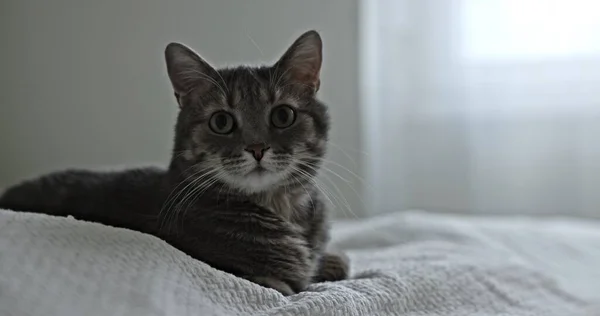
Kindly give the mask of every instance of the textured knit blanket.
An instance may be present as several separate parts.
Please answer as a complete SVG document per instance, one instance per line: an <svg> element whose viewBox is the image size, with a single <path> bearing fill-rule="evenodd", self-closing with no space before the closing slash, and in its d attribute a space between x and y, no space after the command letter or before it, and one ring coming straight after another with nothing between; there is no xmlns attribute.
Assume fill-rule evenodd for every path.
<svg viewBox="0 0 600 316"><path fill-rule="evenodd" d="M479 218L438 215L419 212L399 213L353 223L337 223L333 232L334 245L346 250L351 260L352 278L341 282L313 284L304 292L289 297L215 269L182 253L155 237L135 232L72 219L0 210L0 316L104 315L170 315L428 315L534 315L553 316L600 315L600 227L600 223L558 219L546 220L518 218Z"/></svg>

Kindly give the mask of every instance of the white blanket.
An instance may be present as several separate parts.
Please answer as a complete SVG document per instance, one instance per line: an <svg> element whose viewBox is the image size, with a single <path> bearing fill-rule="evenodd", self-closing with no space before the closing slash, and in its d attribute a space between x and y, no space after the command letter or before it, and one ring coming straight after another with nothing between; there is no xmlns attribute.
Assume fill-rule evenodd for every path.
<svg viewBox="0 0 600 316"><path fill-rule="evenodd" d="M53 315L145 315L414 315L536 315L553 316L600 315L600 305L594 305L600 298L600 224L560 220L477 218L435 215L418 212L399 213L360 222L337 224L334 228L334 243L347 251L351 260L353 278L342 282L314 284L305 292L288 297L212 268L187 256L159 239L139 233L70 219L0 210L0 316Z"/></svg>

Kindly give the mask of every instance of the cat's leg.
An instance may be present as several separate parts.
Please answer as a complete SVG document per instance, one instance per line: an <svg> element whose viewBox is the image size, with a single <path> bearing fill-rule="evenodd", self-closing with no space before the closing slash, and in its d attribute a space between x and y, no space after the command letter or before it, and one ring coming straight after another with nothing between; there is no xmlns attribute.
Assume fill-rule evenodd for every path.
<svg viewBox="0 0 600 316"><path fill-rule="evenodd" d="M200 260L216 268L233 274L268 288L272 288L285 295L291 295L303 291L310 283L315 270L315 263L311 256L311 250L300 230L282 218L279 214L250 202L229 200L227 204L213 206L210 212L199 212L193 215L193 220L186 221L182 234L166 237L167 241L176 244L179 249Z"/></svg>
<svg viewBox="0 0 600 316"><path fill-rule="evenodd" d="M321 257L319 263L319 267L317 273L313 278L313 282L317 282L336 281L343 280L347 278L349 273L349 260L347 256L340 252L336 253L329 253L325 252Z"/></svg>

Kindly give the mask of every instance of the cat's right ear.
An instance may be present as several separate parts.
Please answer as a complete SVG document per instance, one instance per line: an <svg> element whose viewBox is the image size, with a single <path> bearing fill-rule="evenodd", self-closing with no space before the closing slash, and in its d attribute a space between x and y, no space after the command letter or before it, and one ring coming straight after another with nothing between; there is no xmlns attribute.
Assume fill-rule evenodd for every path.
<svg viewBox="0 0 600 316"><path fill-rule="evenodd" d="M183 106L181 99L192 91L198 91L202 93L208 90L215 81L214 78L218 76L216 70L207 63L197 54L189 48L182 44L178 43L169 43L165 50L165 58L168 74L174 90L174 93L180 108Z"/></svg>

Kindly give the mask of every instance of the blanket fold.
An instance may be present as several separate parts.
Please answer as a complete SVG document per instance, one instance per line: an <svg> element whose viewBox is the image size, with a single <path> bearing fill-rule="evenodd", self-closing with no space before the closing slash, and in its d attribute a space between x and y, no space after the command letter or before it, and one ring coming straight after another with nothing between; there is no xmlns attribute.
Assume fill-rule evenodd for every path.
<svg viewBox="0 0 600 316"><path fill-rule="evenodd" d="M562 219L480 218L413 212L396 213L359 222L343 222L334 225L332 243L339 249L344 249L350 258L352 278L344 281L311 285L307 291L289 297L213 268L188 256L155 237L132 231L64 218L0 210L0 315L90 315L170 315L408 315L541 315L545 316L600 315L600 305L594 305L600 298L600 223Z"/></svg>

